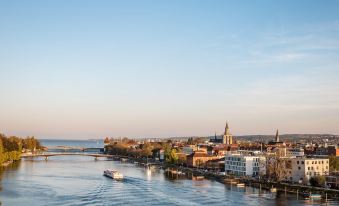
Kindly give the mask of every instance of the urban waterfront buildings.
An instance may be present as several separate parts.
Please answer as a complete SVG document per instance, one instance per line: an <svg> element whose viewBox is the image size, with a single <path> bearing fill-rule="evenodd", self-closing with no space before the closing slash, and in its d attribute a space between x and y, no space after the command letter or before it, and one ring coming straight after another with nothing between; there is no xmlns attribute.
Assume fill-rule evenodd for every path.
<svg viewBox="0 0 339 206"><path fill-rule="evenodd" d="M252 155L247 155L239 153L227 153L225 156L225 171L227 174L231 174L239 176L256 176L265 174L266 170L266 159L264 156Z"/></svg>
<svg viewBox="0 0 339 206"><path fill-rule="evenodd" d="M329 159L327 158L314 158L302 157L298 157L296 158L292 158L291 161L291 172L289 175L289 180L290 180L294 182L304 183L308 183L311 177L327 175L329 175Z"/></svg>

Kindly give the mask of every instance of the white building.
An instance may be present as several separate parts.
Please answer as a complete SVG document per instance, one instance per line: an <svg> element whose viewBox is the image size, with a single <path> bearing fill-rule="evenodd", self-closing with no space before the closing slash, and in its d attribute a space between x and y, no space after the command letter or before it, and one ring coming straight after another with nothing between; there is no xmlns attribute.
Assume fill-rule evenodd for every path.
<svg viewBox="0 0 339 206"><path fill-rule="evenodd" d="M266 158L262 156L250 155L246 155L238 153L227 153L225 156L225 172L228 174L233 174L239 176L257 176L260 174L265 174L266 170L266 163L265 165Z"/></svg>
<svg viewBox="0 0 339 206"><path fill-rule="evenodd" d="M299 157L291 159L291 167L290 180L297 182L309 183L309 179L314 176L318 176L327 175L329 174L329 159L327 158L312 158L302 157Z"/></svg>

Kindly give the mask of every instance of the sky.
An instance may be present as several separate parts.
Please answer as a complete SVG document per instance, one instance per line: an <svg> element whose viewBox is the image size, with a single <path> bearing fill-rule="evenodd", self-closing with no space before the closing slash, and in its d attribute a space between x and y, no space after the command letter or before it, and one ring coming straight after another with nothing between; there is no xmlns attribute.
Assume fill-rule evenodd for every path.
<svg viewBox="0 0 339 206"><path fill-rule="evenodd" d="M78 139L127 136L132 138L184 136L206 136L222 133L227 120L233 135L264 134L274 134L277 128L282 134L309 133L339 134L339 1L298 0L204 1L177 0L159 1L138 0L104 1L68 0L48 1L0 0L0 133L22 136L33 135L39 138Z"/></svg>

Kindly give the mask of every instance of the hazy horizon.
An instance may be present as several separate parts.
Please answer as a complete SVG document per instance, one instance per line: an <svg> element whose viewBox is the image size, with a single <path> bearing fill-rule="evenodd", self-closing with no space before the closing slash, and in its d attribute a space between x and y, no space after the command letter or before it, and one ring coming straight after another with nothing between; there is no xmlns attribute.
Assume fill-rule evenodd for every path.
<svg viewBox="0 0 339 206"><path fill-rule="evenodd" d="M142 137L209 136L223 133L225 121L230 121L230 128L233 135L263 134L274 135L277 128L283 134L339 134L339 1L315 1L310 0L292 1L271 1L261 0L242 3L237 1L81 1L0 1L0 132L8 135L67 138L129 137Z"/></svg>

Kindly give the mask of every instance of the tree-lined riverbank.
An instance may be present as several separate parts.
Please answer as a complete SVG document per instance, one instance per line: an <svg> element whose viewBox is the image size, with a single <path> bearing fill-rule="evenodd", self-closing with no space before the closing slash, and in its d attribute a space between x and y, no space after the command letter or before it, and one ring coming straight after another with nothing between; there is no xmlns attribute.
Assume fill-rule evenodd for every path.
<svg viewBox="0 0 339 206"><path fill-rule="evenodd" d="M7 166L13 162L19 160L22 152L28 152L26 151L33 152L41 148L41 146L38 140L33 137L28 137L24 138L13 136L8 137L3 134L0 134L0 166Z"/></svg>

